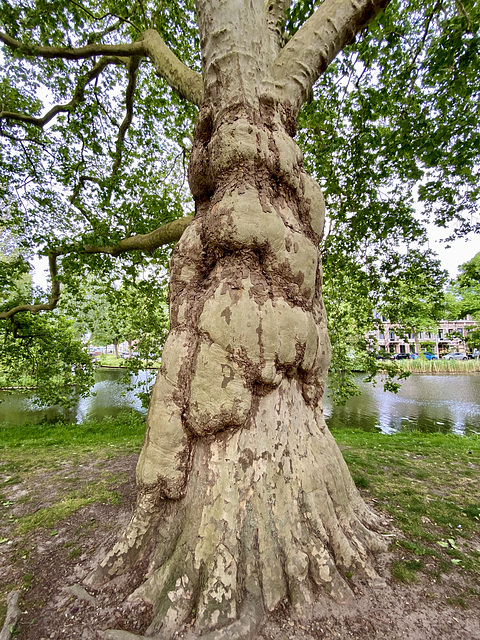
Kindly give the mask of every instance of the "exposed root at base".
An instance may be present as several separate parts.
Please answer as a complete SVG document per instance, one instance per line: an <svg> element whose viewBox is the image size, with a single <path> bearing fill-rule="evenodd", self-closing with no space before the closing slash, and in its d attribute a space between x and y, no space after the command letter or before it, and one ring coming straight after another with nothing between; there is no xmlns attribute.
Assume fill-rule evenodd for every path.
<svg viewBox="0 0 480 640"><path fill-rule="evenodd" d="M373 554L386 550L387 543L379 532L383 523L364 503L353 482L339 449L324 423L321 411L310 407L303 401L301 388L295 380L284 380L277 390L261 398L249 426L197 440L186 496L179 501L166 501L153 527L150 505L147 513L137 509L137 524L149 522L139 539L129 537L136 527L134 518L113 554L103 566L110 576L118 569L124 570L133 548L140 558L142 550L151 550L148 567L140 585L129 598L130 602L138 600L152 605L154 614L146 636L166 640L178 637L206 640L248 640L254 637L265 613L274 611L286 599L294 612L304 615L320 590L341 601L351 595L346 572L365 576L372 585L380 581L373 564ZM109 635L107 640L130 640L129 636Z"/></svg>
<svg viewBox="0 0 480 640"><path fill-rule="evenodd" d="M239 619L227 626L221 629L211 631L200 635L191 630L180 636L183 640L252 640L257 637L258 630L264 618L264 609L261 601L258 597L250 596L245 599ZM104 632L103 635L104 640L165 640L164 632L153 636L138 635L125 631L112 629Z"/></svg>
<svg viewBox="0 0 480 640"><path fill-rule="evenodd" d="M20 592L16 591L12 591L7 597L7 611L3 627L0 633L0 640L10 640L10 639L15 631L15 627L20 616L21 612L18 606L18 602L20 597Z"/></svg>

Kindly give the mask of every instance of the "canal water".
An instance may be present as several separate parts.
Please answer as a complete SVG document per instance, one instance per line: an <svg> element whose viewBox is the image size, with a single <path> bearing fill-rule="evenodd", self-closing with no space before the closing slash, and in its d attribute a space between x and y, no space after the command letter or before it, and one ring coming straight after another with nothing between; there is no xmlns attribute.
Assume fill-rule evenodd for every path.
<svg viewBox="0 0 480 640"><path fill-rule="evenodd" d="M398 393L385 392L380 379L375 386L363 382L361 376L357 376L356 383L360 390L360 395L350 398L344 406L334 406L328 398L324 404L326 420L330 428L350 427L368 431L374 430L389 433L401 431L410 431L435 432L467 434L480 433L480 373L466 374L438 375L418 374L412 375L404 381Z"/></svg>
<svg viewBox="0 0 480 640"><path fill-rule="evenodd" d="M404 382L398 393L384 392L380 381L375 385L363 383L360 374L356 381L360 389L360 395L349 399L344 407L334 406L327 394L324 404L326 418L330 428L350 427L369 431L373 430L388 433L411 430L430 432L480 433L480 373L449 375L413 375ZM42 408L37 406L31 393L0 394L0 422L7 422L15 424L48 422L62 418L69 421L79 423L89 418L101 419L107 416L113 416L126 409L134 409L140 412L146 412L137 396L128 387L125 372L119 369L99 369L96 373L96 382L89 397L81 399L75 408L68 410L57 407ZM147 370L134 379L143 386L153 379L155 372Z"/></svg>
<svg viewBox="0 0 480 640"><path fill-rule="evenodd" d="M89 396L80 399L75 407L69 410L59 406L41 407L35 403L35 395L31 392L15 392L11 394L0 392L0 423L7 422L14 424L52 422L61 419L71 422L81 423L89 418L100 420L108 416L114 416L125 410L133 409L142 413L146 413L138 396L130 387L130 376L123 369L114 369L100 368L95 371L95 383ZM145 391L154 378L156 371L141 371L137 376L132 376L132 383L139 383L139 391Z"/></svg>

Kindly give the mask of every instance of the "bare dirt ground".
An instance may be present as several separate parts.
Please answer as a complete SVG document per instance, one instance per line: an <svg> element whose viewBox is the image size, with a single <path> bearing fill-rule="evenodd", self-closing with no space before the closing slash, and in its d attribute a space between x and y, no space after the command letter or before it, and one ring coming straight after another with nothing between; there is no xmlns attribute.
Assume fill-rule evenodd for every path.
<svg viewBox="0 0 480 640"><path fill-rule="evenodd" d="M36 478L37 487L25 487L24 483L11 486L12 499L35 489L40 504L47 504L49 493L56 491L55 474L67 480L70 474L80 484L105 472L101 465L108 465L109 476L118 479L108 487L119 494L119 504L91 503L55 525L55 529L37 528L15 543L0 545L0 585L11 585L12 590L22 586L19 604L21 613L11 638L21 640L102 640L105 629L121 629L141 635L148 625L150 613L146 605L135 608L125 605L122 581L108 585L100 591L85 590L81 583L111 545L128 520L133 506L135 491L134 482L135 454L106 461L95 461L79 470L67 463L59 470ZM287 607L280 608L268 617L258 633L258 640L311 640L315 639L368 640L480 640L480 601L475 595L459 606L452 606L459 581L463 581L465 589L478 594L478 585L468 583L473 579L459 571L435 578L425 573L419 573L415 584L401 585L391 578L390 563L402 556L399 550L379 558L379 571L387 581L386 587L373 592L367 584L354 583L354 597L342 604L320 596L310 611L299 617L292 616ZM0 523L0 539L8 533L8 524Z"/></svg>

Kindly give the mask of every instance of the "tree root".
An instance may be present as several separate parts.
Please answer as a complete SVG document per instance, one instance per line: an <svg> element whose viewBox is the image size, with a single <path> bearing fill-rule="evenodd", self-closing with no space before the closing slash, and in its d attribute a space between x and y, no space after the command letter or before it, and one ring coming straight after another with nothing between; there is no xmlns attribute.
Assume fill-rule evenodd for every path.
<svg viewBox="0 0 480 640"><path fill-rule="evenodd" d="M257 633L264 616L264 610L261 598L252 595L245 598L239 618L226 627L208 632L200 635L191 630L180 636L184 640L252 640L257 637ZM163 632L153 636L138 635L121 630L111 630L104 631L103 636L104 640L165 640L166 636Z"/></svg>
<svg viewBox="0 0 480 640"><path fill-rule="evenodd" d="M242 610L238 619L224 628L208 632L199 636L192 632L186 634L183 640L250 640L257 637L257 631L264 617L264 610L261 598L252 595L246 597L243 603Z"/></svg>
<svg viewBox="0 0 480 640"><path fill-rule="evenodd" d="M15 626L21 613L21 612L18 606L18 602L20 597L20 592L16 591L12 591L7 597L7 611L3 627L0 633L0 640L10 640L14 631Z"/></svg>
<svg viewBox="0 0 480 640"><path fill-rule="evenodd" d="M145 636L167 640L177 637L211 640L248 640L254 637L265 613L270 612L287 599L295 614L306 615L319 589L340 601L353 595L345 575L351 572L365 577L373 587L382 583L373 565L373 554L386 550L387 544L380 532L385 523L364 504L352 480L340 451L324 423L321 411L308 407L301 398L301 388L297 382L285 380L278 389L260 400L254 420L249 427L199 439L196 443L187 493L180 501L165 501L161 517L151 520L152 508L138 510L143 536L134 543L138 522L134 517L121 544L127 557L145 545L153 551L140 585L129 598L130 602L142 601L153 605L153 618ZM107 562L108 573L124 572L126 565L114 554L114 563ZM109 640L128 640L136 637L115 635L112 630Z"/></svg>

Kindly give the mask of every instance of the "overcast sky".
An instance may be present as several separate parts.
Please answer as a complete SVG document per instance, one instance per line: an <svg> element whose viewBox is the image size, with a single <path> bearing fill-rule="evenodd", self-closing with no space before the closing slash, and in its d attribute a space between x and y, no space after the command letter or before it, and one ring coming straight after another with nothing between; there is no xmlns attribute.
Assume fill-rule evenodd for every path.
<svg viewBox="0 0 480 640"><path fill-rule="evenodd" d="M480 250L480 239L478 235L470 234L467 238L463 238L449 244L450 249L445 248L445 243L438 241L447 234L444 230L432 226L429 230L429 246L433 251L437 253L441 261L443 268L449 272L451 278L455 278L458 274L458 267L473 258Z"/></svg>

